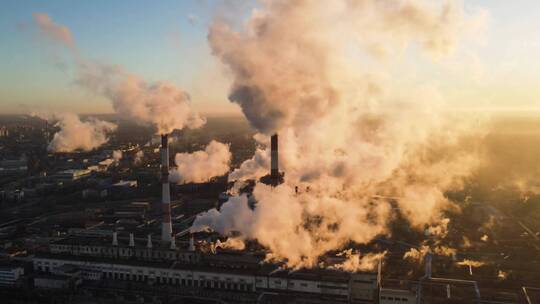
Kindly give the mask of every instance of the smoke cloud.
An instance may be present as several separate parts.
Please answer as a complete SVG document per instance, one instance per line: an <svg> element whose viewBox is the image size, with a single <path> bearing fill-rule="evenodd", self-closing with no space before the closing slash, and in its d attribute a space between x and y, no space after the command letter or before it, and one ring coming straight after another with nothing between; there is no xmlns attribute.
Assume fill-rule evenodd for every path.
<svg viewBox="0 0 540 304"><path fill-rule="evenodd" d="M268 169L270 166L270 158L269 151L257 148L253 157L250 159L242 163L241 166L229 174L229 181L243 181L252 179L256 179L268 173Z"/></svg>
<svg viewBox="0 0 540 304"><path fill-rule="evenodd" d="M130 73L120 66L107 65L95 62L86 61L79 64L79 75L77 83L93 92L104 96L110 100L116 113L126 115L141 123L152 124L157 128L157 132L162 134L171 132L176 129L180 130L186 128L198 128L205 124L205 120L191 108L191 103L189 95L173 83L166 81L161 81L149 83L140 77Z"/></svg>
<svg viewBox="0 0 540 304"><path fill-rule="evenodd" d="M218 210L212 210L197 217L193 230L213 229L223 234L238 232L246 239L255 239L269 250L267 259L285 261L289 267L317 266L319 257L330 250L336 250L351 242L362 244L388 232L388 222L393 216L392 204L397 204L400 213L419 231L428 225L436 227L444 220L443 211L458 209L446 196L447 191L459 190L478 162L476 155L457 148L463 135L470 131L468 124L460 119L447 116L448 106L435 87L425 83L400 85L401 75L394 75L386 62L399 63L410 58L402 55L406 50L432 59L451 54L461 39L460 34L479 24L480 17L466 15L458 1L446 1L442 6L424 1L278 1L265 1L261 9L254 12L243 28L238 30L218 20L211 26L208 38L213 52L230 70L234 78L229 100L240 105L247 119L260 133L258 139L268 143L268 135L279 131L280 167L285 173L285 183L273 188L257 182L252 197L257 206L252 210L247 206L248 200L245 195L233 197ZM268 147L257 150L254 158L245 162L229 176L230 181L256 178L269 172Z"/></svg>
<svg viewBox="0 0 540 304"><path fill-rule="evenodd" d="M464 266L469 268L469 271L470 275L473 275L473 268L476 268L481 267L486 265L486 263L484 262L466 259L463 259L465 260L455 263L459 266Z"/></svg>
<svg viewBox="0 0 540 304"><path fill-rule="evenodd" d="M349 249L337 255L339 256L343 256L347 259L342 263L331 266L330 268L337 269L350 272L367 271L371 271L375 269L380 261L383 259L386 254L386 252L376 254L370 253L362 256L361 254L357 253L353 253L352 249Z"/></svg>
<svg viewBox="0 0 540 304"><path fill-rule="evenodd" d="M66 27L56 23L45 13L34 14L34 20L41 33L53 43L58 43L71 49L78 75L76 79L76 83L92 92L103 96L110 100L116 113L130 117L141 123L150 124L156 127L158 133L169 133L176 129L191 128L198 128L205 124L205 120L191 108L191 102L188 94L171 82L165 81L147 82L141 77L125 70L122 66L112 65L86 59L75 50L75 43L70 30Z"/></svg>
<svg viewBox="0 0 540 304"><path fill-rule="evenodd" d="M215 141L211 141L206 147L204 151L197 151L193 153L176 153L175 160L176 168L172 169L170 173L170 181L177 183L202 182L206 182L213 177L224 175L229 171L231 158L232 156L228 145Z"/></svg>
<svg viewBox="0 0 540 304"><path fill-rule="evenodd" d="M60 131L54 134L53 140L49 143L48 150L54 152L72 152L78 150L89 151L99 147L108 141L108 134L116 130L117 126L112 123L93 118L83 122L76 114L68 113L64 113L62 114L55 114L53 119L58 119L56 126L60 127Z"/></svg>
<svg viewBox="0 0 540 304"><path fill-rule="evenodd" d="M48 14L44 13L34 13L33 16L35 23L36 23L41 34L56 42L58 42L69 48L74 48L75 44L70 30L66 27L58 24L53 21Z"/></svg>
<svg viewBox="0 0 540 304"><path fill-rule="evenodd" d="M421 263L426 255L429 253L431 253L442 256L446 256L454 258L456 257L457 251L456 249L447 247L442 245L430 247L425 245L423 245L418 248L412 248L404 254L403 259L407 259Z"/></svg>
<svg viewBox="0 0 540 304"><path fill-rule="evenodd" d="M213 253L216 253L216 250L219 248L234 250L244 250L245 248L245 244L243 240L238 238L230 237L232 238L226 238L228 239L224 242L219 241L221 240L217 240L215 244L211 244L211 248L210 248Z"/></svg>

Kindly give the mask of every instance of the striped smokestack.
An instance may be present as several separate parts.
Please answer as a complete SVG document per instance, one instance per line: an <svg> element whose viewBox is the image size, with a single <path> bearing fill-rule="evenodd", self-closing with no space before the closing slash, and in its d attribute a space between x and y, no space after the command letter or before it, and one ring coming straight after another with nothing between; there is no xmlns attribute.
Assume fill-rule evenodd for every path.
<svg viewBox="0 0 540 304"><path fill-rule="evenodd" d="M271 136L271 171L270 173L272 182L275 183L280 179L279 173L278 154L278 137L277 133Z"/></svg>
<svg viewBox="0 0 540 304"><path fill-rule="evenodd" d="M169 160L168 139L168 135L164 133L161 137L161 161L162 195L162 212L163 216L162 223L162 234L161 238L163 243L170 243L171 241L172 233L170 199L169 172Z"/></svg>

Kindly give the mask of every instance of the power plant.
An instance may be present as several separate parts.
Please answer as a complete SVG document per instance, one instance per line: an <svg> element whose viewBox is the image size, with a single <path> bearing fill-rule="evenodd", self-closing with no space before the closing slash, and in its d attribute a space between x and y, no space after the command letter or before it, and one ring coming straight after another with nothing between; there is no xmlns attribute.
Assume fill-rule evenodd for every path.
<svg viewBox="0 0 540 304"><path fill-rule="evenodd" d="M237 230L225 235L210 231L190 233L194 220L203 212L216 208L213 212L223 212L221 194L226 194L227 183L214 192L197 189L213 182L193 183L194 192L182 192L180 186L169 181L169 133L155 137L153 142L144 148L147 159L145 167L137 167L137 173L145 171L152 191L129 199L125 194L134 192L137 187L126 187L117 200L105 198L99 201L81 201L77 208L84 206L86 214L93 214L85 226L65 229L55 227L58 222L44 222L40 216L28 222L33 231L47 231L46 246L39 243L25 259L35 288L49 289L95 291L96 286L109 290L120 297L151 294L164 303L174 303L175 297L190 297L221 300L228 303L315 303L319 304L342 303L371 303L375 304L416 303L491 303L483 301L485 288L474 280L486 270L464 273L470 280L445 272L455 261L438 255L426 254L424 269L403 260L404 251L416 246L382 237L369 244L351 246L359 255L387 249L391 254L379 263L379 271L354 271L336 267L350 261L339 252L330 251L320 257L319 263L312 269L288 269L284 262L267 260L269 251L255 239L242 240L244 247L240 250L232 246L216 246L217 242L227 243L230 236L236 237ZM279 138L277 133L269 137L269 161L266 175L259 181L275 188L284 182L284 172L279 169ZM125 174L117 166L105 167L101 157L109 157L106 152L93 159L78 162L106 169L98 173L107 177L109 169L117 175ZM84 190L87 181L93 184L102 176L89 173L77 178L62 177L62 183L76 185ZM485 212L499 219L504 217L488 207ZM126 184L113 181L111 191ZM534 297L535 288L526 287L530 297ZM124 156L137 152L125 149ZM395 274L413 273L406 278ZM465 259L467 255L461 255L455 259ZM249 189L243 193L253 196ZM79 157L90 158L90 153ZM96 196L104 189L99 187ZM76 162L66 160L68 165ZM254 202L256 211L256 199L247 202Z"/></svg>

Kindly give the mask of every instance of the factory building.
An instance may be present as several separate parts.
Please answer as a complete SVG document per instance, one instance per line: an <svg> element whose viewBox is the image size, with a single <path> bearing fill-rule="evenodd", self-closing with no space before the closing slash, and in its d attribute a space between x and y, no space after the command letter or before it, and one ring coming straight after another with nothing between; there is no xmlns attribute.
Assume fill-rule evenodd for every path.
<svg viewBox="0 0 540 304"><path fill-rule="evenodd" d="M417 302L417 298L415 293L410 290L399 289L381 288L379 298L379 304L386 304L415 303Z"/></svg>
<svg viewBox="0 0 540 304"><path fill-rule="evenodd" d="M4 265L0 265L0 286L7 287L5 286L11 287L15 286L20 283L20 279L24 274L24 269L22 266L10 264L2 264Z"/></svg>
<svg viewBox="0 0 540 304"><path fill-rule="evenodd" d="M110 258L53 254L39 254L33 260L34 270L39 273L55 273L57 268L64 268L68 265L80 269L81 273L101 274L104 279L128 281L152 285L168 285L179 289L186 288L210 289L216 291L231 291L249 294L260 294L269 293L285 295L293 294L328 300L324 303L375 303L377 298L377 273L363 273L353 274L337 271L320 269L292 271L286 270L276 271L276 266L269 264L254 267L250 264L243 265L243 257L239 257L238 263L232 263L229 259L228 268L218 267L214 264L206 263L181 263L173 261L165 262L152 262L134 261ZM220 258L214 255L214 259Z"/></svg>
<svg viewBox="0 0 540 304"><path fill-rule="evenodd" d="M219 295L231 292L253 298L269 295L300 299L310 299L308 303L376 303L379 299L378 274L374 272L352 273L328 269L304 269L298 270L282 269L282 265L264 262L264 253L220 251L213 253L197 250L193 237L187 242L176 244L176 235L172 232L170 189L168 177L169 171L168 135L161 135L161 174L162 190L161 211L161 239L154 240L151 234L136 239L133 233L119 233L91 235L72 235L49 244L49 253L38 253L33 259L33 268L39 275L42 285L52 284L57 288L73 286L75 278L88 281L99 280L103 282L125 281L142 286L156 285L167 286L176 290L199 290L210 291ZM267 177L269 184L275 186L283 181L283 173L279 173L277 145L278 139L276 134L271 139L272 149L272 161L271 172ZM50 282L45 281L48 274L56 281Z"/></svg>
<svg viewBox="0 0 540 304"><path fill-rule="evenodd" d="M73 236L53 242L49 245L49 251L53 254L87 257L98 257L125 260L130 259L134 259L142 261L153 261L157 262L168 261L174 261L192 263L197 261L198 255L188 249L179 249L164 245L159 242L153 242L150 234L146 239L134 238L133 234L130 234L129 241L125 239L118 239L115 231L112 238L94 237L81 237Z"/></svg>

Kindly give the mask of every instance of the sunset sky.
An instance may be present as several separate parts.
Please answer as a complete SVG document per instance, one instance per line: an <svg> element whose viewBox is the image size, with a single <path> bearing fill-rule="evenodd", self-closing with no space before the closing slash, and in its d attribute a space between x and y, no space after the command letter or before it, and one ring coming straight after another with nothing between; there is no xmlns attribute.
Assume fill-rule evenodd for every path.
<svg viewBox="0 0 540 304"><path fill-rule="evenodd" d="M239 108L227 100L230 81L225 68L211 53L207 41L208 28L214 18L226 18L240 24L258 4L247 1L134 1L31 1L7 0L2 2L0 14L0 113L26 113L35 109L42 109L83 113L106 113L112 111L110 103L103 97L92 94L73 84L73 71L61 51L43 43L33 24L32 13L46 13L56 22L69 28L80 52L87 57L121 65L149 80L170 80L191 94L194 107L203 113L237 113ZM540 76L540 4L536 1L464 0L466 11L473 13L483 12L485 22L481 33L463 41L452 57L440 59L435 65L427 59L417 58L392 66L393 73L402 73L405 79L414 78L416 82L423 81L436 85L448 101L458 109L491 110L523 110L540 109L538 80Z"/></svg>

